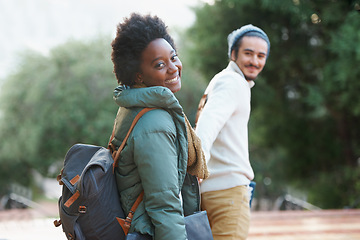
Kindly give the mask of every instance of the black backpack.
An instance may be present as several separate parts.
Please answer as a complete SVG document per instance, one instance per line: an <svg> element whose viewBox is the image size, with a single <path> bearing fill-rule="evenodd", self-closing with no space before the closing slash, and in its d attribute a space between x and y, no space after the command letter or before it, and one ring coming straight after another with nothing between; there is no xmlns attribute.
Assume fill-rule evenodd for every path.
<svg viewBox="0 0 360 240"><path fill-rule="evenodd" d="M114 136L115 125L109 144L108 148L98 146L83 144L76 144L69 149L65 157L63 169L58 177L59 184L63 186L62 191L62 195L59 199L58 203L60 220L53 221L56 227L62 225L63 230L68 240L98 240L125 239L131 223L133 212L128 214L126 220L121 206L114 173L114 169L117 165L118 159L127 139L136 123L143 114L152 109L150 108L144 108L135 118L123 142L117 151L113 151L110 143ZM134 211L143 198L141 193L131 210Z"/></svg>

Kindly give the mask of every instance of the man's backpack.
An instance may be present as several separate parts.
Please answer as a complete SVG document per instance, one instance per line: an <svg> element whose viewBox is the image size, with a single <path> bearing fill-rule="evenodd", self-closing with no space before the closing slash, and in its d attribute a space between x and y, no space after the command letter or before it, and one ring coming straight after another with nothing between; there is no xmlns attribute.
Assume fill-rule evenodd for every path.
<svg viewBox="0 0 360 240"><path fill-rule="evenodd" d="M143 194L139 196L126 218L121 206L114 173L114 169L117 165L120 154L133 128L141 116L153 108L144 108L135 118L125 138L117 151L112 151L110 144L114 136L115 125L109 144L108 148L98 146L82 144L76 144L69 149L65 157L64 166L58 178L59 184L63 185L62 194L58 202L60 220L56 220L54 223L58 228L61 224L68 240L98 240L124 239L130 227L133 214L139 204L142 200Z"/></svg>

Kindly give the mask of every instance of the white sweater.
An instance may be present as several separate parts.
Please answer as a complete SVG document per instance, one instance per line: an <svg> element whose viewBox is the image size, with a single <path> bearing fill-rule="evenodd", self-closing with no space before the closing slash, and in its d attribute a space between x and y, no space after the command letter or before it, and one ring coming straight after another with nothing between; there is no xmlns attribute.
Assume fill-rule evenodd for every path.
<svg viewBox="0 0 360 240"><path fill-rule="evenodd" d="M254 173L249 160L248 141L248 124L250 113L251 88L256 84L252 81L246 81L243 74L235 62L230 61L229 65L211 80L205 92L208 96L207 102L198 120L196 128L196 132L201 140L205 156L210 173L210 177L201 183L201 192L222 190L242 185L248 185L254 177Z"/></svg>

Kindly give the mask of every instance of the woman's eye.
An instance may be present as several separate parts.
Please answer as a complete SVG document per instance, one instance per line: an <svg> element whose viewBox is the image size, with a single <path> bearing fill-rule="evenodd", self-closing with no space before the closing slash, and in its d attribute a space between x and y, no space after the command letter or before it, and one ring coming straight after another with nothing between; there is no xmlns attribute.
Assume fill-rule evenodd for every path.
<svg viewBox="0 0 360 240"><path fill-rule="evenodd" d="M157 68L161 68L165 66L166 65L162 62L158 63L154 66Z"/></svg>
<svg viewBox="0 0 360 240"><path fill-rule="evenodd" d="M178 59L178 55L176 54L172 56L171 60L177 60Z"/></svg>

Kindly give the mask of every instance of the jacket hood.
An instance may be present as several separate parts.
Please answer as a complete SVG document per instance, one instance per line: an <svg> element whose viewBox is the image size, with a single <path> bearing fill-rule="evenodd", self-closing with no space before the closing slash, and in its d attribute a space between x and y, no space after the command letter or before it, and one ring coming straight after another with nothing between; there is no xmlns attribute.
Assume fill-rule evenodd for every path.
<svg viewBox="0 0 360 240"><path fill-rule="evenodd" d="M126 86L118 86L114 91L114 99L119 106L128 108L133 107L147 107L168 108L177 111L182 111L182 108L179 103L175 96L168 88L159 86L152 87L138 88L130 88Z"/></svg>

